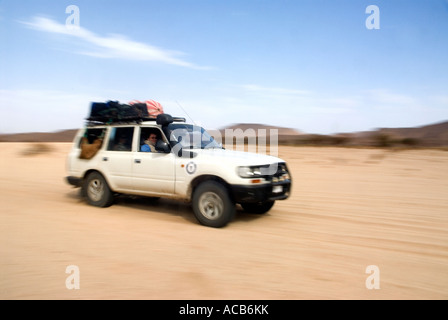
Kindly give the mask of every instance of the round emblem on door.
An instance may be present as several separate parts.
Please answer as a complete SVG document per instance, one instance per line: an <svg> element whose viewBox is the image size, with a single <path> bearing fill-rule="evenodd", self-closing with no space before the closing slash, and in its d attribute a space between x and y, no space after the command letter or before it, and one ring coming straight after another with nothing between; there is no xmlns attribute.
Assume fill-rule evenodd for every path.
<svg viewBox="0 0 448 320"><path fill-rule="evenodd" d="M191 175L195 173L197 168L197 166L194 162L190 162L186 165L186 169L187 173Z"/></svg>

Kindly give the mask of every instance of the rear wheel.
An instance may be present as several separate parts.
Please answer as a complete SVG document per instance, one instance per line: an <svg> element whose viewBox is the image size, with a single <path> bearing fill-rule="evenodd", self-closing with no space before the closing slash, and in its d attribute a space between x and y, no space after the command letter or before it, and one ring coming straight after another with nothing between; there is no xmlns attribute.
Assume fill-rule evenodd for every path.
<svg viewBox="0 0 448 320"><path fill-rule="evenodd" d="M235 205L229 196L227 189L220 183L213 181L207 181L199 185L194 192L192 204L195 216L200 223L206 226L218 228L226 226L233 218L235 214Z"/></svg>
<svg viewBox="0 0 448 320"><path fill-rule="evenodd" d="M100 173L96 172L91 172L87 177L84 184L83 189L83 193L86 197L89 204L94 206L101 207L108 207L112 205L114 199L113 194L108 185L104 177Z"/></svg>
<svg viewBox="0 0 448 320"><path fill-rule="evenodd" d="M275 202L276 201L265 201L267 202L251 203L245 203L241 204L241 205L245 212L257 214L263 214L269 211L273 206Z"/></svg>

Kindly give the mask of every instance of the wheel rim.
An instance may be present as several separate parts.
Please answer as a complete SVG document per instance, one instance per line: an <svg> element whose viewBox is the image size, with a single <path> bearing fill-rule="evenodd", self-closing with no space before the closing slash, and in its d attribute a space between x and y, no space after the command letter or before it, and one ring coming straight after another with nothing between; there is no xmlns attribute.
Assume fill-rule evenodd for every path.
<svg viewBox="0 0 448 320"><path fill-rule="evenodd" d="M216 194L212 192L206 192L200 196L199 203L199 208L202 215L208 219L215 220L219 218L223 214L224 208L224 204L222 199Z"/></svg>
<svg viewBox="0 0 448 320"><path fill-rule="evenodd" d="M103 198L104 190L104 185L102 181L98 179L92 179L94 180L90 181L88 188L88 195L90 199L96 202L97 201L101 200L102 196Z"/></svg>

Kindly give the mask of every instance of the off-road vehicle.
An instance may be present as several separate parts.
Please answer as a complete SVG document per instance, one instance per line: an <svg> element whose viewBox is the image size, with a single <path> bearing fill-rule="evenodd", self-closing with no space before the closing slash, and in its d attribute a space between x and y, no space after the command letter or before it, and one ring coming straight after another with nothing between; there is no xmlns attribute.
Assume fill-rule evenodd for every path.
<svg viewBox="0 0 448 320"><path fill-rule="evenodd" d="M113 204L115 195L122 194L175 199L191 203L194 215L201 224L212 227L223 227L233 219L238 203L246 212L262 214L270 210L276 201L287 199L291 191L291 177L286 162L276 157L225 149L203 128L188 123L182 118L176 118L166 114L160 114L157 118L140 121L106 123L88 122L77 134L67 159L68 183L81 189L81 193L90 205L101 207L107 207ZM152 133L157 137L153 152L144 152L142 147ZM82 157L83 148L96 146L94 156Z"/></svg>

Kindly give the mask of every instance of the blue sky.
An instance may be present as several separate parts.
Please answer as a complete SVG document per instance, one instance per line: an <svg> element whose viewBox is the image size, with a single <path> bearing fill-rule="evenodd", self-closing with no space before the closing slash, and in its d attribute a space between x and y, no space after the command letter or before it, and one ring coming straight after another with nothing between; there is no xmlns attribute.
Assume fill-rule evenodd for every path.
<svg viewBox="0 0 448 320"><path fill-rule="evenodd" d="M83 125L92 101L118 100L122 102L151 99L161 102L166 112L178 116L190 117L207 128L216 129L234 123L260 123L294 128L309 133L330 133L369 130L381 127L403 127L418 126L448 120L448 0L410 1L392 0L144 0L115 1L111 0L0 0L0 133L47 131L77 128ZM365 24L370 15L365 10L371 4L379 8L379 29L368 29ZM79 28L73 30L65 24L70 15L65 9L72 4L79 8Z"/></svg>

